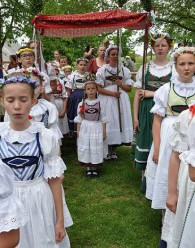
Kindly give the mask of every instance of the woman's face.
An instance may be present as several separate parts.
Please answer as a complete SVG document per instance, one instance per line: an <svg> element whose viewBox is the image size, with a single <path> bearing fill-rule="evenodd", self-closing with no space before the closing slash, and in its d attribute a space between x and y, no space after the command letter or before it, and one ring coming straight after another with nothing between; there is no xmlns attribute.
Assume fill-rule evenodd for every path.
<svg viewBox="0 0 195 248"><path fill-rule="evenodd" d="M98 49L98 57L104 58L105 54L105 52L106 48L104 46L100 46Z"/></svg>
<svg viewBox="0 0 195 248"><path fill-rule="evenodd" d="M179 75L179 80L182 82L187 83L192 81L192 78L195 72L195 55L187 53L185 53L178 56L176 62L175 67Z"/></svg>
<svg viewBox="0 0 195 248"><path fill-rule="evenodd" d="M157 58L162 58L166 57L170 50L170 48L168 42L167 43L166 39L158 38L155 42L153 48L154 51Z"/></svg>
<svg viewBox="0 0 195 248"><path fill-rule="evenodd" d="M54 51L54 57L58 62L60 58L60 55L59 51Z"/></svg>
<svg viewBox="0 0 195 248"><path fill-rule="evenodd" d="M118 50L116 49L112 49L114 50L111 50L109 54L109 58L110 64L117 64L118 60Z"/></svg>

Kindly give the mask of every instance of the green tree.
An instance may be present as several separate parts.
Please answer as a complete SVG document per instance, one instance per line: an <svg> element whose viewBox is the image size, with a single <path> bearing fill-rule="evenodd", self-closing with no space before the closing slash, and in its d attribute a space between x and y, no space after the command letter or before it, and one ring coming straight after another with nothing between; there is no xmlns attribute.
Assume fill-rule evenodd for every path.
<svg viewBox="0 0 195 248"><path fill-rule="evenodd" d="M0 66L2 66L2 50L5 43L8 39L11 42L16 41L17 38L20 37L25 34L27 35L31 34L32 37L32 26L31 22L32 18L40 12L41 12L42 6L42 0L37 1L35 0L29 0L25 1L21 0L1 0L0 7Z"/></svg>

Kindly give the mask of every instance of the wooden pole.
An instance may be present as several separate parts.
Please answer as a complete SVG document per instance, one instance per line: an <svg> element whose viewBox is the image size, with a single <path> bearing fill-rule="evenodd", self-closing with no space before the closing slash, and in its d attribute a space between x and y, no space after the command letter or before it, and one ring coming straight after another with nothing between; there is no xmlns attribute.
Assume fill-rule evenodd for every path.
<svg viewBox="0 0 195 248"><path fill-rule="evenodd" d="M119 75L119 69L120 62L119 60L120 58L119 54L120 48L119 46L120 46L119 42L120 44L119 39L120 41L119 36L120 34L118 29L117 31L117 48L118 52L117 67L117 80ZM120 102L120 98L121 97L117 98L118 102L118 108L119 122L120 132L122 132L122 126L121 117ZM119 93L119 87L117 84L117 90Z"/></svg>
<svg viewBox="0 0 195 248"><path fill-rule="evenodd" d="M142 75L142 89L145 89L145 73L146 69L147 57L148 41L148 26L146 26L145 31L144 47L143 54L143 60Z"/></svg>

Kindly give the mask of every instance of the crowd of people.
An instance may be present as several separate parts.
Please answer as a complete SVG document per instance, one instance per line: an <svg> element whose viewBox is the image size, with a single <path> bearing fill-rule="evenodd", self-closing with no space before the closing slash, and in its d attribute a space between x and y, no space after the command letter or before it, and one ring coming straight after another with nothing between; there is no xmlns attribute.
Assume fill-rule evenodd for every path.
<svg viewBox="0 0 195 248"><path fill-rule="evenodd" d="M68 59L57 50L54 51L54 60L46 64L42 59L42 67L34 58L43 56L37 52L37 43L31 41L25 46L19 49L7 69L3 71L0 81L3 119L0 125L0 203L0 248L11 248L16 246L20 248L70 248L70 243L66 229L73 224L66 202L64 191L62 185L66 166L61 156L61 147L65 138L75 139L79 164L86 168L86 177L90 179L98 178L100 174L99 166L105 161L118 160L117 148L122 145L130 145L136 136L134 160L136 168L142 172L141 190L150 201L152 208L162 210L162 235L159 244L160 248L170 247L193 248L195 243L195 238L193 234L195 203L195 151L194 147L195 137L194 131L195 115L195 47L181 46L173 51L173 41L168 34L159 34L152 38L151 46L155 55L155 59L140 67L134 81L129 70L129 57L127 56L124 64L120 63L121 51L116 45L111 44L107 47L104 43L98 46L96 58L93 46L89 45L83 55L76 62L76 70L68 63ZM133 104L133 119L129 97L132 87L136 88ZM135 68L135 64L131 64L131 68Z"/></svg>

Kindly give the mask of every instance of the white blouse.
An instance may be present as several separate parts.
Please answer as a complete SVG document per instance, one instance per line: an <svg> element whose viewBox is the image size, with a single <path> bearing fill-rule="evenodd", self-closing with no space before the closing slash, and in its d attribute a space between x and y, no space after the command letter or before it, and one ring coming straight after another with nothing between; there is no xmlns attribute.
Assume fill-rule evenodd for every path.
<svg viewBox="0 0 195 248"><path fill-rule="evenodd" d="M5 123L0 123L0 131L1 137L5 139L5 141L13 144L15 142L22 143L20 144L25 144L26 142L30 142L36 139L36 133L40 134L39 139L40 137L41 152L42 150L44 165L45 165L44 172L44 178L48 179L49 178L56 177L60 177L66 169L66 165L64 163L62 159L59 155L59 146L58 139L55 135L51 130L45 128L43 123L37 122L32 122L32 124L26 130L22 131L16 131L10 128L9 122L3 122Z"/></svg>
<svg viewBox="0 0 195 248"><path fill-rule="evenodd" d="M163 117L164 117L166 112L166 108L168 104L168 100L170 88L170 83L166 83L157 90L154 94L154 100L155 104L153 107L150 112L153 113L157 114ZM174 85L174 89L177 94L183 97L187 97L191 96L195 94L195 78L192 79L194 80L190 83L183 83L179 81L177 77L175 77L171 79L171 81Z"/></svg>

